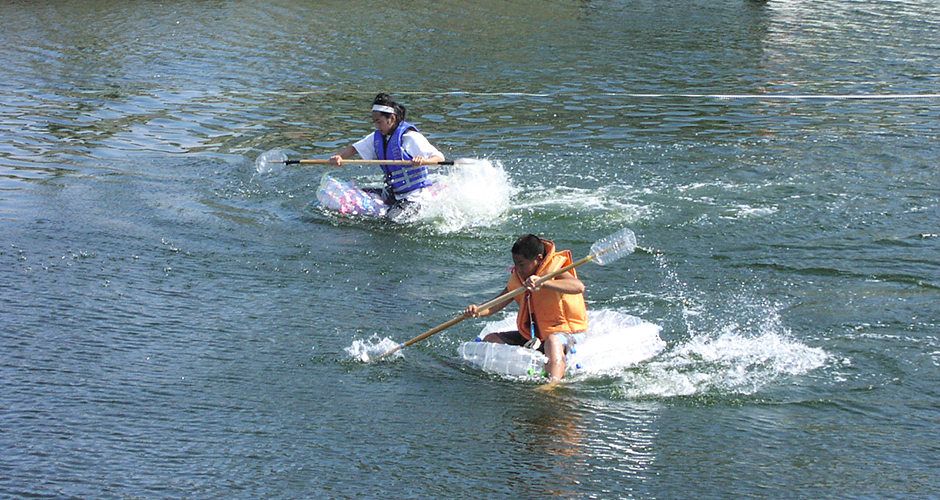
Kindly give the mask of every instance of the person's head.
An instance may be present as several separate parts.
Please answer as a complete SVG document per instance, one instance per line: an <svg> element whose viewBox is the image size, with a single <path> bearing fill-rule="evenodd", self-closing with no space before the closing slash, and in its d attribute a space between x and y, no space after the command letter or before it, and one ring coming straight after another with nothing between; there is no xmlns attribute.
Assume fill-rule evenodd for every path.
<svg viewBox="0 0 940 500"><path fill-rule="evenodd" d="M528 234L519 238L514 244L511 250L512 258L515 266L515 270L519 273L521 278L524 280L536 273L544 258L545 254L545 248L544 244L540 238L532 234Z"/></svg>
<svg viewBox="0 0 940 500"><path fill-rule="evenodd" d="M405 107L393 101L389 95L385 93L379 93L373 101L372 112L372 119L378 131L384 135L390 135L405 118L406 112Z"/></svg>

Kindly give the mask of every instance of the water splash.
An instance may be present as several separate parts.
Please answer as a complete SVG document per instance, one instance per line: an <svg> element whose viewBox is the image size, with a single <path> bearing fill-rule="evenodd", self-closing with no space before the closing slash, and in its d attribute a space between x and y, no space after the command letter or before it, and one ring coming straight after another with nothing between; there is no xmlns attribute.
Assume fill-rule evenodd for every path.
<svg viewBox="0 0 940 500"><path fill-rule="evenodd" d="M346 353L352 358L361 362L366 363L370 362L372 359L389 351L400 345L399 343L387 337L380 339L374 335L368 339L362 340L354 340L351 346L345 348ZM398 358L404 355L399 351L383 359L391 359Z"/></svg>
<svg viewBox="0 0 940 500"><path fill-rule="evenodd" d="M418 219L429 222L440 232L445 233L455 232L468 227L483 227L495 224L510 207L510 199L514 192L510 179L501 163L478 159L462 159L456 161L454 166L432 176L436 184L442 186L439 192L421 209Z"/></svg>
<svg viewBox="0 0 940 500"><path fill-rule="evenodd" d="M674 345L653 361L624 375L617 392L627 398L694 396L701 395L755 394L775 382L791 377L804 375L825 365L831 357L825 350L805 345L786 327L779 313L784 306L757 298L754 293L745 289L735 291L724 297L697 297L661 256L656 256L665 272L664 288L671 290L675 300L682 308L682 317L688 332L688 338Z"/></svg>
<svg viewBox="0 0 940 500"><path fill-rule="evenodd" d="M632 372L625 375L619 391L628 398L689 396L700 395L755 394L770 384L785 377L803 375L824 365L830 357L823 349L806 346L785 332L771 331L753 333L738 330L736 325L730 325L716 335L699 335L670 349L656 360L644 366L642 370Z"/></svg>

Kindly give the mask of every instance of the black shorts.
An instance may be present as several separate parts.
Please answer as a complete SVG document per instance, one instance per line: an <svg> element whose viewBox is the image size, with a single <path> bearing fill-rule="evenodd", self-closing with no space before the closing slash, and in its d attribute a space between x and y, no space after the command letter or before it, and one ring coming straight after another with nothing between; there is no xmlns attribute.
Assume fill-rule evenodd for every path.
<svg viewBox="0 0 940 500"><path fill-rule="evenodd" d="M505 332L494 332L493 334L500 338L505 344L516 346L524 346L529 340L524 337L517 331L509 331ZM563 333L559 333L562 337L564 344L564 351L566 355L570 352L571 348L576 345L578 341L583 339L584 335L583 333L575 334ZM539 347L538 351L544 353L544 342Z"/></svg>
<svg viewBox="0 0 940 500"><path fill-rule="evenodd" d="M524 337L517 331L507 331L505 332L494 332L493 334L500 338L505 344L516 346L522 346L526 344L529 340Z"/></svg>
<svg viewBox="0 0 940 500"><path fill-rule="evenodd" d="M364 188L363 191L372 195L379 197L386 205L390 207L394 205L397 201L393 193L385 188Z"/></svg>
<svg viewBox="0 0 940 500"><path fill-rule="evenodd" d="M420 208L420 206L417 202L402 198L398 199L391 191L386 188L365 188L364 191L375 196L379 197L388 208L386 215L392 222L407 222L416 215Z"/></svg>

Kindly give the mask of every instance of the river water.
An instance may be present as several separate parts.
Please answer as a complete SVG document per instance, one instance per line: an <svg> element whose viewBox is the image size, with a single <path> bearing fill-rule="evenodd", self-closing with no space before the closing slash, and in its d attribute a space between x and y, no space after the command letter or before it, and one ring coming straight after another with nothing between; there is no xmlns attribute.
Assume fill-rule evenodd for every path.
<svg viewBox="0 0 940 500"><path fill-rule="evenodd" d="M359 1L9 1L0 2L0 382L0 498L927 498L939 489L940 361L940 7L932 1L593 1L589 0L418 2L381 6ZM347 352L354 343L402 342L495 295L506 283L510 245L519 234L535 232L583 257L594 241L627 226L637 234L639 249L615 263L581 267L590 309L630 313L662 326L667 349L648 362L602 377L578 378L547 394L537 384L478 373L461 362L455 349L482 329L484 320L465 321L383 362L361 363ZM409 116L448 157L480 159L486 170L443 171L464 201L420 222L400 225L326 213L314 204L322 167L301 167L260 175L253 164L262 152L283 148L294 158L321 158L369 132L371 97L388 91L409 108ZM329 173L361 183L380 182L374 167L344 166Z"/></svg>

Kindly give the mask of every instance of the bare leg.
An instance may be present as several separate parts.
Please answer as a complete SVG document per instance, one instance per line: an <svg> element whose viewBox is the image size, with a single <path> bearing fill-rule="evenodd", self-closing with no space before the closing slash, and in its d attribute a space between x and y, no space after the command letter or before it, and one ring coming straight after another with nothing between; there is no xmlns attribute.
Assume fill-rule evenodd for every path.
<svg viewBox="0 0 940 500"><path fill-rule="evenodd" d="M544 341L544 351L548 359L546 366L546 371L551 383L557 383L564 375L566 368L566 364L564 348L561 338L558 334L552 334Z"/></svg>

